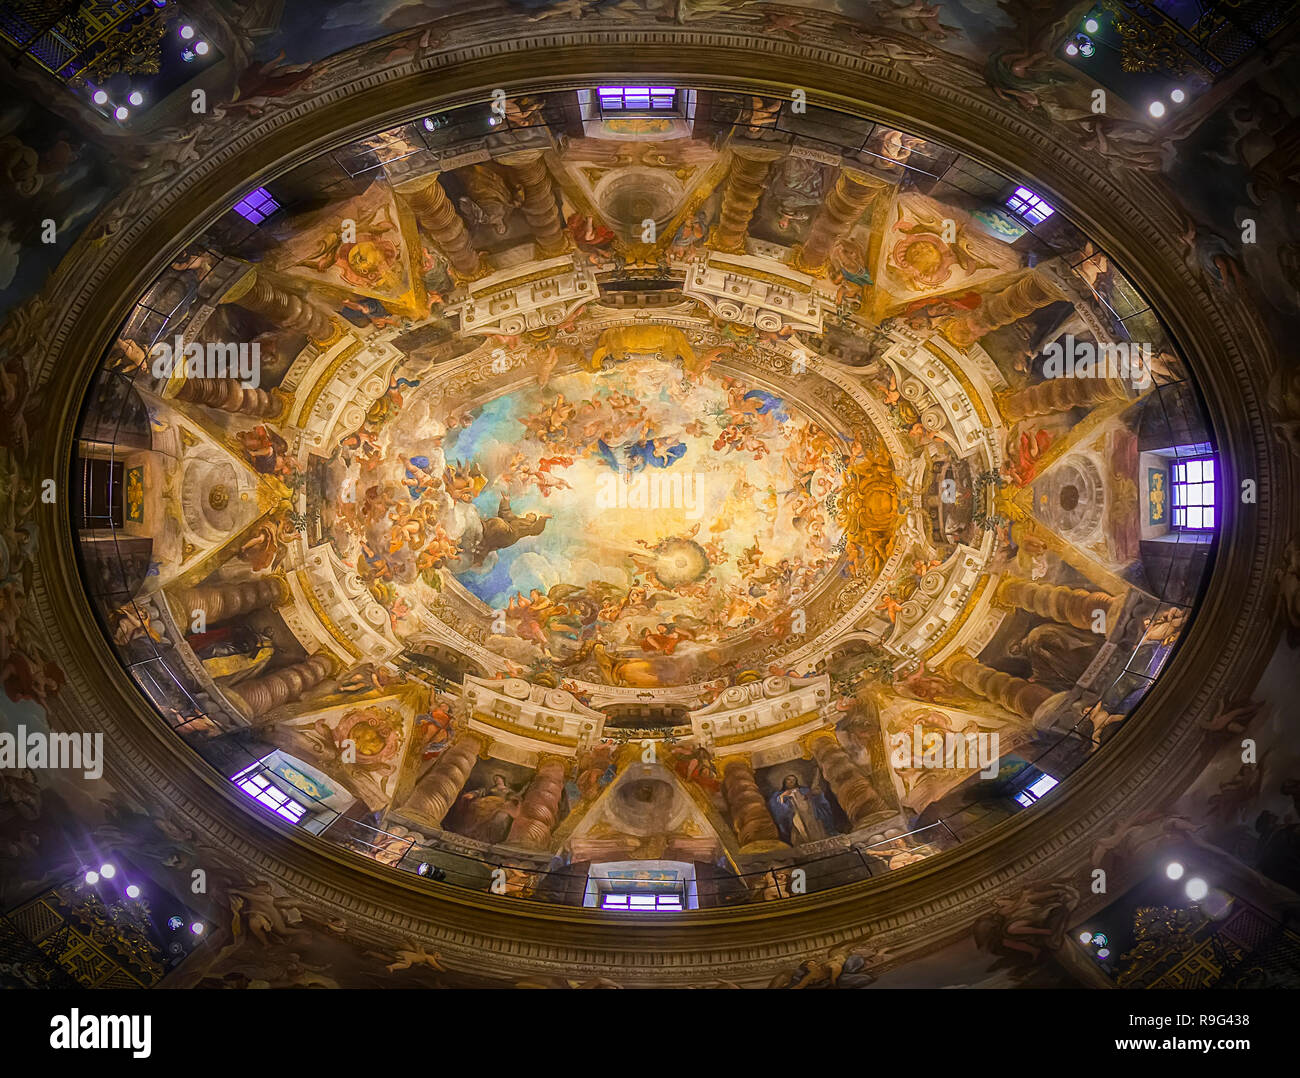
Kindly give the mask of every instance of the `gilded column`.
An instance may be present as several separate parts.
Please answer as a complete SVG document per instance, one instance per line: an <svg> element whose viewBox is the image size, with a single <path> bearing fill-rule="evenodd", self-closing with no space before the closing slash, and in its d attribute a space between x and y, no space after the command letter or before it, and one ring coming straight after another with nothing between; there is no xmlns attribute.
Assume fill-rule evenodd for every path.
<svg viewBox="0 0 1300 1078"><path fill-rule="evenodd" d="M727 761L723 768L722 789L730 811L733 825L742 849L757 843L763 844L763 849L783 846L777 827L768 810L766 801L758 788L754 773L749 763L738 755Z"/></svg>
<svg viewBox="0 0 1300 1078"><path fill-rule="evenodd" d="M861 826L872 816L888 810L888 806L876 791L867 773L852 760L833 734L828 733L815 737L810 746L813 756L854 829Z"/></svg>
<svg viewBox="0 0 1300 1078"><path fill-rule="evenodd" d="M453 270L464 279L472 279L483 275L485 269L480 254L473 247L466 227L438 179L434 178L424 187L406 194L405 198L415 214L418 222L448 259Z"/></svg>
<svg viewBox="0 0 1300 1078"><path fill-rule="evenodd" d="M295 701L331 674L335 668L334 660L327 653L318 653L305 660L280 669L274 672L242 682L228 692L242 702L250 716L255 717L281 705Z"/></svg>
<svg viewBox="0 0 1300 1078"><path fill-rule="evenodd" d="M176 393L177 399L207 406L228 412L260 417L275 417L281 410L282 404L273 391L256 388L245 388L237 379L215 378L192 378L182 382Z"/></svg>
<svg viewBox="0 0 1300 1078"><path fill-rule="evenodd" d="M314 343L323 344L335 339L337 331L331 319L321 310L300 296L264 278L254 267L222 297L221 302L238 305L268 318L279 326L304 332Z"/></svg>
<svg viewBox="0 0 1300 1078"><path fill-rule="evenodd" d="M832 191L812 222L805 243L795 251L794 264L798 270L812 274L824 273L836 244L848 234L877 193L877 189L861 180L849 170L842 170Z"/></svg>
<svg viewBox="0 0 1300 1078"><path fill-rule="evenodd" d="M709 241L711 247L724 252L743 252L750 222L763 193L765 180L777 155L773 153L756 154L738 150L733 154L725 184L718 223L714 228Z"/></svg>
<svg viewBox="0 0 1300 1078"><path fill-rule="evenodd" d="M566 760L555 756L544 756L540 762L535 775L524 796L508 837L510 843L545 849L549 844L553 830L557 822L566 769Z"/></svg>
<svg viewBox="0 0 1300 1078"><path fill-rule="evenodd" d="M956 658L947 668L952 677L971 691L1026 719L1031 719L1038 707L1053 694L1052 690L1043 685L1004 673L967 656Z"/></svg>
<svg viewBox="0 0 1300 1078"><path fill-rule="evenodd" d="M561 255L565 249L564 228L556 200L553 185L541 150L531 153L505 159L511 175L524 192L521 210L533 233L539 257L547 258Z"/></svg>
<svg viewBox="0 0 1300 1078"><path fill-rule="evenodd" d="M288 600L289 594L287 585L281 577L268 576L242 582L220 586L203 586L180 590L174 597L174 602L187 612L189 618L201 611L209 625L258 609L276 606Z"/></svg>
<svg viewBox="0 0 1300 1078"><path fill-rule="evenodd" d="M440 826L443 818L459 796L485 744L483 738L470 733L461 733L440 756L428 773L418 782L411 796L400 809L401 813L419 823L434 827Z"/></svg>
<svg viewBox="0 0 1300 1078"><path fill-rule="evenodd" d="M1124 597L1111 595L1105 592L1038 583L1015 577L1005 577L998 586L995 599L1002 606L1017 607L1046 618L1084 630L1094 631L1095 613L1099 610L1105 613L1105 624L1109 625L1123 607Z"/></svg>

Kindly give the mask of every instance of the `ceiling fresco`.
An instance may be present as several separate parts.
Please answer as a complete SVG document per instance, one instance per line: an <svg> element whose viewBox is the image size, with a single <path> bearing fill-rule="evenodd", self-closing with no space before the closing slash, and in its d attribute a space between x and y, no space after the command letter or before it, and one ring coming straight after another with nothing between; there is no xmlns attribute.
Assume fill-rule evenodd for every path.
<svg viewBox="0 0 1300 1078"><path fill-rule="evenodd" d="M1294 987L1300 967L1300 750L1294 727L1300 621L1299 374L1286 344L1300 328L1300 50L1294 2L933 0L132 0L110 6L122 24L78 24L98 4L6 5L0 42L0 838L0 985L27 987ZM673 103L656 114L602 111L595 78L655 57ZM102 736L101 771L14 757L14 745ZM78 63L52 71L45 46L56 37L120 63L103 106ZM379 130L377 120L454 90L479 102ZM305 160L301 143L342 127L361 136ZM1188 497L1214 504L1213 527L1187 526ZM1005 176L944 142L950 139L1022 170ZM209 47L184 57L183 24ZM816 106L861 98L861 116ZM483 77L510 88L493 109Z"/></svg>
<svg viewBox="0 0 1300 1078"><path fill-rule="evenodd" d="M477 105L366 137L265 182L258 214L227 212L147 289L106 359L82 425L82 456L121 484L121 518L86 519L82 562L114 643L168 723L237 784L254 772L299 802L303 825L390 866L431 868L476 889L504 866L506 894L563 903L574 874L598 867L601 879L686 880L706 905L781 897L798 865L815 889L915 862L1008 815L1016 783L1064 777L1127 721L1185 629L1209 555L1208 535L1171 528L1171 467L1209 452L1209 434L1181 363L1151 310L1114 264L1051 207L1036 221L1008 208L1018 185L936 143L846 115L792 112L777 100L676 87L670 116L607 115L587 90L509 99L499 114Z"/></svg>

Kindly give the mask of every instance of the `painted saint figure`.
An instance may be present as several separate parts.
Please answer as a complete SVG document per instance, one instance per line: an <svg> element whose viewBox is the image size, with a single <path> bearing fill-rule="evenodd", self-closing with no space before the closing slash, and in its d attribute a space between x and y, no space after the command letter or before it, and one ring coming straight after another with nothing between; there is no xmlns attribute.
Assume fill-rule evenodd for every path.
<svg viewBox="0 0 1300 1078"><path fill-rule="evenodd" d="M798 775L789 774L784 777L782 788L771 795L768 802L770 812L784 841L792 845L799 845L824 839L836 832L830 805L818 782L811 787L801 785Z"/></svg>

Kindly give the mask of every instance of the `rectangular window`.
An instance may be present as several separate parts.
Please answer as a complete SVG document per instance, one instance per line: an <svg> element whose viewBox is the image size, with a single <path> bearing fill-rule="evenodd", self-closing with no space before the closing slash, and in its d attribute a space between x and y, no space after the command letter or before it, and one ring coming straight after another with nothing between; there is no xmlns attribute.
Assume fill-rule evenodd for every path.
<svg viewBox="0 0 1300 1078"><path fill-rule="evenodd" d="M668 87L639 86L601 86L597 91L601 112L672 112L676 109L677 93L676 88Z"/></svg>
<svg viewBox="0 0 1300 1078"><path fill-rule="evenodd" d="M124 462L93 458L82 460L83 474L83 525L90 528L104 528L121 529L124 525Z"/></svg>
<svg viewBox="0 0 1300 1078"><path fill-rule="evenodd" d="M307 807L294 799L269 781L263 773L249 773L247 771L235 777L233 781L250 796L288 821L295 824L299 823L307 811Z"/></svg>
<svg viewBox="0 0 1300 1078"><path fill-rule="evenodd" d="M1212 456L1197 459L1177 461L1171 465L1171 483L1173 524L1177 527L1193 530L1209 530L1215 528L1215 461Z"/></svg>
<svg viewBox="0 0 1300 1078"><path fill-rule="evenodd" d="M281 208L280 206L264 187L259 187L234 205L233 209L252 223L259 224Z"/></svg>
<svg viewBox="0 0 1300 1078"><path fill-rule="evenodd" d="M636 912L680 912L683 908L682 899L679 894L652 893L638 894L607 892L602 895L601 908L606 909Z"/></svg>
<svg viewBox="0 0 1300 1078"><path fill-rule="evenodd" d="M1037 225L1042 223L1055 212L1053 207L1032 191L1025 187L1019 186L1007 198L1005 203L1010 209L1032 225Z"/></svg>
<svg viewBox="0 0 1300 1078"><path fill-rule="evenodd" d="M1051 776L1044 773L1016 796L1015 800L1023 806L1027 807L1035 802L1057 785L1059 781Z"/></svg>

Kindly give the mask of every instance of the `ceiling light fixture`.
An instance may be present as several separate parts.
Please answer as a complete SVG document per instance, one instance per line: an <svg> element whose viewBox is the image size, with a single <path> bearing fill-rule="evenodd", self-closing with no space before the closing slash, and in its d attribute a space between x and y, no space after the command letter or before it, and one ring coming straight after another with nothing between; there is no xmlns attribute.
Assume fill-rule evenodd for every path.
<svg viewBox="0 0 1300 1078"><path fill-rule="evenodd" d="M207 54L209 50L209 44L205 41L199 41L194 45L194 50L198 55L202 56Z"/></svg>
<svg viewBox="0 0 1300 1078"><path fill-rule="evenodd" d="M143 96L141 92L137 90L130 94L128 99L131 105L137 106L137 107L143 104Z"/></svg>
<svg viewBox="0 0 1300 1078"><path fill-rule="evenodd" d="M1151 116L1158 119L1164 115L1166 110L1164 104L1159 101L1154 101L1149 104L1148 111Z"/></svg>
<svg viewBox="0 0 1300 1078"><path fill-rule="evenodd" d="M1180 863L1175 861L1169 863L1166 867L1166 874L1169 879L1175 881L1183 877L1185 871L1184 866Z"/></svg>
<svg viewBox="0 0 1300 1078"><path fill-rule="evenodd" d="M1186 97L1185 91L1180 88L1174 88L1170 94L1170 99L1177 104L1182 103Z"/></svg>
<svg viewBox="0 0 1300 1078"><path fill-rule="evenodd" d="M196 35L193 27L187 24L180 27L179 32L180 37L184 40L190 40Z"/></svg>
<svg viewBox="0 0 1300 1078"><path fill-rule="evenodd" d="M1209 888L1207 882L1197 876L1189 880L1185 886L1186 896L1194 902L1198 902L1204 898L1208 894Z"/></svg>
<svg viewBox="0 0 1300 1078"><path fill-rule="evenodd" d="M120 121L124 121L129 115L129 109L124 106L119 106L115 109L114 114L115 118Z"/></svg>
<svg viewBox="0 0 1300 1078"><path fill-rule="evenodd" d="M109 96L103 89L95 91L92 98L95 103L99 105L103 105L107 103L109 99Z"/></svg>

